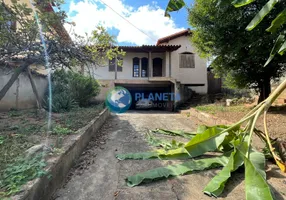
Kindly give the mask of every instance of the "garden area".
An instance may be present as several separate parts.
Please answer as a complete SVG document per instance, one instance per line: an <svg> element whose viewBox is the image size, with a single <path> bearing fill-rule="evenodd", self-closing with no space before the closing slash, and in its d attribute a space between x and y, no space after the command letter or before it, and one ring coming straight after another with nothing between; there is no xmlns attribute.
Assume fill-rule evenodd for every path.
<svg viewBox="0 0 286 200"><path fill-rule="evenodd" d="M0 112L0 178L0 199L5 196L13 195L21 190L21 186L33 179L46 174L45 170L46 164L45 160L47 156L56 156L62 153L62 147L64 143L68 139L70 135L76 134L76 131L85 126L98 115L104 108L104 103L93 103L89 101L99 93L100 87L96 80L79 74L75 72L60 70L52 74L52 101L53 103L51 116L51 127L48 129L49 112L47 111L49 107L44 103L44 109L12 110L7 112ZM44 101L45 102L49 101L48 91Z"/></svg>
<svg viewBox="0 0 286 200"><path fill-rule="evenodd" d="M253 109L253 105L241 104L237 105L229 106L222 105L218 103L219 104L213 104L199 105L195 107L196 110L204 112L212 115L221 119L227 120L228 121L234 123L238 121L250 111ZM286 107L284 106L274 106L276 107L271 107L268 113L267 118L269 133L272 138L279 138L285 141L286 141L286 131L284 127L286 127ZM256 124L258 129L263 130L263 115L258 118L257 124Z"/></svg>

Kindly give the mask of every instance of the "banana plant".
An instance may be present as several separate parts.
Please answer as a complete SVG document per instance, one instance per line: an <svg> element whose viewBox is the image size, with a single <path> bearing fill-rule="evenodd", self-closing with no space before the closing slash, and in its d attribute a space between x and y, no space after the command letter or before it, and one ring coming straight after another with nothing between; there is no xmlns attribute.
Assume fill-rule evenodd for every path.
<svg viewBox="0 0 286 200"><path fill-rule="evenodd" d="M245 192L247 200L267 200L276 199L266 179L265 166L265 155L254 148L252 144L252 139L254 134L258 135L266 145L268 151L282 172L286 173L286 161L284 149L279 147L284 147L284 142L270 138L267 126L267 112L271 105L286 88L286 79L272 93L267 99L259 104L242 118L241 120L229 126L222 125L210 127L204 126L200 126L196 132L191 134L179 132L182 137L190 136L190 141L175 149L159 149L149 152L144 152L115 155L119 160L134 159L186 159L185 163L157 168L131 176L126 178L127 185L131 187L147 182L169 177L183 175L190 172L222 167L222 169L206 186L203 192L208 195L216 197L222 194L226 183L231 177L231 173L235 171L242 166L244 166L245 172ZM268 60L265 64L265 66L278 54L283 55L286 50L286 41L284 32L281 28L286 22L286 8L273 20L267 31L272 33L276 31L280 31L280 35L277 39L273 47ZM279 5L279 0L269 0L257 14L245 29L250 31L256 27L271 11L275 6ZM184 0L169 0L165 15L170 17L170 12L177 11L185 6ZM246 6L255 0L235 0L231 3L236 7ZM264 124L264 132L256 129L255 126L258 119L263 114ZM209 158L198 159L198 157L213 151L221 155ZM157 133L170 135L177 133L173 131L162 130Z"/></svg>

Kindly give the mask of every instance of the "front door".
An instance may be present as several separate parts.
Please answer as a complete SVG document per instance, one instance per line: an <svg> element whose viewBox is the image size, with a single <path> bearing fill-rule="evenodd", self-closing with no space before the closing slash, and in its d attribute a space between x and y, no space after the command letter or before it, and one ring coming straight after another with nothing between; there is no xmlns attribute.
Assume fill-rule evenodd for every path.
<svg viewBox="0 0 286 200"><path fill-rule="evenodd" d="M157 58L153 59L153 77L162 77L162 59L160 58Z"/></svg>

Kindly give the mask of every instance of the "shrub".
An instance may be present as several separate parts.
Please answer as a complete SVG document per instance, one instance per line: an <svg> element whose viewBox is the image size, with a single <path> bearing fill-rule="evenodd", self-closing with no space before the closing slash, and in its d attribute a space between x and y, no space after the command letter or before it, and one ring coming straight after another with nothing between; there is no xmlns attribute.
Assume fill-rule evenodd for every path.
<svg viewBox="0 0 286 200"><path fill-rule="evenodd" d="M52 112L60 113L61 112L67 112L77 107L78 105L78 104L71 95L67 92L64 92L60 93L53 93L52 99Z"/></svg>
<svg viewBox="0 0 286 200"><path fill-rule="evenodd" d="M94 79L90 77L87 77L77 73L71 72L69 72L69 77L70 77L69 81L70 87L70 91L73 97L78 103L80 107L84 107L88 105L91 98L96 96L98 95L100 91L100 87L98 82Z"/></svg>
<svg viewBox="0 0 286 200"><path fill-rule="evenodd" d="M93 97L98 95L100 91L100 87L97 81L90 77L87 77L75 72L70 71L66 72L65 70L56 70L52 75L52 112L62 112L69 111L74 108L78 106L83 107L88 106L89 100ZM50 96L46 95L47 97L45 101L45 108L48 109L48 102Z"/></svg>

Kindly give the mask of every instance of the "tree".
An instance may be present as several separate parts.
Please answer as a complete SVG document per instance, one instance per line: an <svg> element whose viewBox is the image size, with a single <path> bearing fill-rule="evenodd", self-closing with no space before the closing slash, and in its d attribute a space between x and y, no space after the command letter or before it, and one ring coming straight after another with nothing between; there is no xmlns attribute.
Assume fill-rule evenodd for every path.
<svg viewBox="0 0 286 200"><path fill-rule="evenodd" d="M259 102L267 98L271 92L271 81L275 81L282 76L286 69L286 61L285 57L276 57L265 67L263 67L267 60L269 53L269 47L272 45L280 33L267 34L265 31L273 19L279 13L278 9L271 12L270 16L261 22L257 28L250 32L244 29L252 19L268 0L258 1L248 6L236 8L232 5L230 1L209 1L197 0L194 6L189 9L189 22L194 28L192 37L192 41L197 48L201 56L215 58L211 64L216 75L226 78L226 85L239 88L253 88L260 93ZM282 7L286 7L286 2L280 2ZM214 9L216 7L219 9Z"/></svg>
<svg viewBox="0 0 286 200"><path fill-rule="evenodd" d="M43 65L52 70L60 68L68 68L76 71L78 66L82 67L91 64L96 66L100 66L108 59L112 59L118 54L123 54L124 52L118 50L118 48L111 48L115 41L108 33L105 29L99 26L92 32L91 36L87 35L84 37L74 34L72 35L73 41L63 26L64 23L69 23L66 19L67 17L66 13L60 9L61 0L53 1L53 5L57 7L57 12L55 12L49 0L43 0L39 3L34 3L31 8L17 0L12 0L9 6L2 2L0 4L0 68L5 67L15 71L10 79L0 92L0 102L9 89L22 72L27 71L31 64L36 64ZM32 87L36 96L38 96L31 78L30 78ZM37 102L42 102L39 98ZM73 27L75 25L70 23Z"/></svg>

